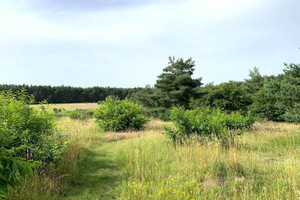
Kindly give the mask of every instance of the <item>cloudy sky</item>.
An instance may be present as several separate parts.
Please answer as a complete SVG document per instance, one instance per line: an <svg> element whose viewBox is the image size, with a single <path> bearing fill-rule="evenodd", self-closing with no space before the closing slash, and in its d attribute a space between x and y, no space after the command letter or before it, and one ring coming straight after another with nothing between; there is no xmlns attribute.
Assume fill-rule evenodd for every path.
<svg viewBox="0 0 300 200"><path fill-rule="evenodd" d="M204 83L213 82L217 84L230 80L243 80L248 77L249 70L255 66L259 67L261 73L269 75L281 73L284 67L283 62L300 64L300 0L294 0L121 0L0 0L0 84L64 85L87 87L94 86L127 87L145 86L147 84L154 85L157 77L168 64L168 55L186 59L190 57L196 62L195 78L202 77Z"/></svg>

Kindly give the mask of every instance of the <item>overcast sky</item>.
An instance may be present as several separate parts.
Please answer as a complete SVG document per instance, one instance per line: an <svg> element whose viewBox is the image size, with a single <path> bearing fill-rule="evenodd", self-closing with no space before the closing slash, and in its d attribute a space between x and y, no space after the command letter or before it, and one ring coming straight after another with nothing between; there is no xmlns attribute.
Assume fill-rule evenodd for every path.
<svg viewBox="0 0 300 200"><path fill-rule="evenodd" d="M231 80L241 81L248 77L249 70L257 66L263 74L269 75L281 73L284 67L283 62L300 64L300 0L295 0L0 0L0 84L65 85L85 87L98 86L123 87L143 87L147 84L154 85L157 77L168 64L168 56L187 59L191 57L196 63L194 78L202 77L204 83L213 82L217 84Z"/></svg>

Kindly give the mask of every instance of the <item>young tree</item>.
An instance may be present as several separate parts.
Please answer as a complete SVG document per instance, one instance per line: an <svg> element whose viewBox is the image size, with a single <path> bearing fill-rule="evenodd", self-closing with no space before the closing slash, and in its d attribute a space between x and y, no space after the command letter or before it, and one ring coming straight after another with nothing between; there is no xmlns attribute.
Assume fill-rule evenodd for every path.
<svg viewBox="0 0 300 200"><path fill-rule="evenodd" d="M250 78L249 79L245 79L245 82L243 83L245 92L247 93L247 97L252 100L253 99L253 95L259 91L262 87L264 83L264 76L261 75L259 69L260 68L254 67L253 70L250 70L249 75Z"/></svg>
<svg viewBox="0 0 300 200"><path fill-rule="evenodd" d="M192 78L193 72L194 72L195 62L190 58L185 61L182 58L175 60L175 57L169 57L169 66L163 69L163 73L158 76L158 79L154 87L156 90L159 97L159 101L161 106L167 109L171 108L173 106L182 106L188 108L191 98L197 98L200 94L201 78L195 79Z"/></svg>

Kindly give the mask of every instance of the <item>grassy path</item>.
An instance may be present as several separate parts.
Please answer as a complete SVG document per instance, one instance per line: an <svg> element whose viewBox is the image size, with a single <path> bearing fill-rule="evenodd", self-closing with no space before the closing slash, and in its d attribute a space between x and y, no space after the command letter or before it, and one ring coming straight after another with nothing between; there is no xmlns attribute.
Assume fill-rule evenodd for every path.
<svg viewBox="0 0 300 200"><path fill-rule="evenodd" d="M115 199L116 191L115 193L115 188L117 185L120 177L115 163L110 152L109 151L111 144L105 143L100 144L93 144L89 149L85 150L86 154L80 165L76 181L72 182L68 191L66 199L94 200L99 199Z"/></svg>

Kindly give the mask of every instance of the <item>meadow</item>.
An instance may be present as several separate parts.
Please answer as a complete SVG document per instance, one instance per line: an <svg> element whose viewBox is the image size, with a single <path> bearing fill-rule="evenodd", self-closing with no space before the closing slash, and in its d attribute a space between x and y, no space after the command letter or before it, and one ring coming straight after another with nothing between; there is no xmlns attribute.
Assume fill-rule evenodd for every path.
<svg viewBox="0 0 300 200"><path fill-rule="evenodd" d="M83 199L118 199L122 200L145 199L159 199L163 200L188 199L300 199L300 130L299 125L264 121L255 123L251 130L237 137L230 145L225 147L216 139L199 139L187 141L183 144L174 144L163 134L162 125L171 123L154 120L147 123L145 129L141 131L131 131L118 133L100 131L92 118L74 120L67 117L58 117L56 121L58 129L69 138L69 146L67 152L63 156L63 163L59 171L60 176L48 175L43 176L37 175L26 179L21 188L10 189L10 199L64 199L68 200ZM76 110L79 105L61 104L61 109ZM50 105L51 109L59 108L54 105Z"/></svg>
<svg viewBox="0 0 300 200"><path fill-rule="evenodd" d="M87 110L97 108L98 104L96 103L62 103L58 104L47 104L45 107L48 112L53 112L53 109L60 109L64 111L69 111L80 110ZM34 104L36 105L32 105L32 107L38 108L41 106L38 104Z"/></svg>

